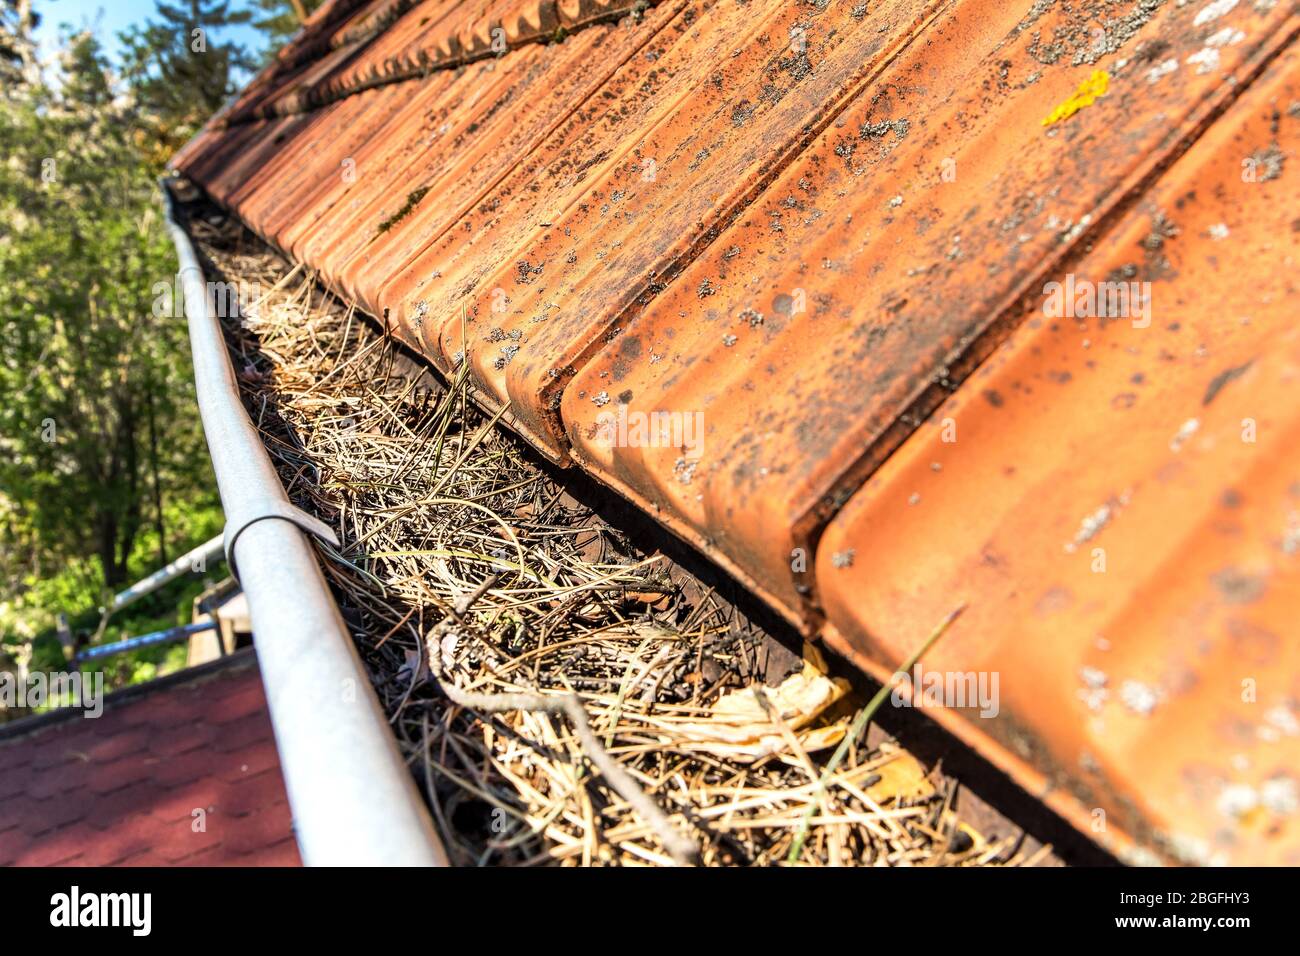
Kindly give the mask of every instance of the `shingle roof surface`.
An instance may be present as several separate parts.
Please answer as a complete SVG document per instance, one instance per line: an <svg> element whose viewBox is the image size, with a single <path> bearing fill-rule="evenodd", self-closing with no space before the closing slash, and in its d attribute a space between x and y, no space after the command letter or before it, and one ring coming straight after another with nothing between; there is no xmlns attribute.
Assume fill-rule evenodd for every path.
<svg viewBox="0 0 1300 956"><path fill-rule="evenodd" d="M91 719L79 715L53 723L38 723L32 732L15 736L12 725L0 743L0 865L45 866L300 865L259 671L250 656L234 664L202 669L196 676L105 698L102 716Z"/></svg>
<svg viewBox="0 0 1300 956"><path fill-rule="evenodd" d="M941 718L1104 843L1186 860L1300 862L1293 767L1300 763L1300 661L1282 648L1300 616L1300 469L1291 437L1299 376L1287 315L1295 300L1300 217L1294 198L1300 119L1295 3L1119 2L669 0L633 3L386 3L327 5L315 26L174 164L447 372L465 363L478 397L555 461L576 462L715 558L805 632L819 631L866 668L884 676L958 600L972 607L936 654L942 668L1001 670L1006 703L997 719L947 712ZM1048 283L1138 283L1123 316L1045 315ZM620 423L657 421L703 421L703 454L686 455L682 440L629 440ZM1256 702L1240 699L1245 679L1258 683Z"/></svg>

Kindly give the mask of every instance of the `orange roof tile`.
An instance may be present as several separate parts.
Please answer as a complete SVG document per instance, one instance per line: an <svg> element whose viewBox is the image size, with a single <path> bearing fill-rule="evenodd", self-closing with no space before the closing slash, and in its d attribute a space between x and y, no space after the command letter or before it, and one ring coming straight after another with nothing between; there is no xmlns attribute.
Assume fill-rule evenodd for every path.
<svg viewBox="0 0 1300 956"><path fill-rule="evenodd" d="M1279 515L1297 478L1279 437L1294 423L1278 410L1294 373L1283 305L1293 289L1295 153L1300 122L1293 46L1300 19L1292 5L1214 3L1004 4L993 0L860 2L750 0L340 4L177 160L178 167L344 295L353 297L446 372L465 364L477 396L555 461L575 461L708 553L809 634L824 627L831 644L883 677L960 596L972 607L933 658L943 666L998 668L1007 704L995 721L947 711L942 718L1085 827L1105 808L1115 839L1178 859L1279 860L1300 851L1300 840L1265 813L1224 819L1221 794L1283 793L1275 768L1298 755L1285 733L1258 766L1223 736L1255 712L1202 696L1248 635L1275 634L1295 609L1271 577L1294 572ZM1151 284L1152 325L1043 318L1044 288L1066 278ZM1274 708L1298 706L1300 662L1281 651L1268 663ZM1269 435L1223 453L1233 415L1253 418ZM1092 537L1117 539L1107 574L1091 574ZM1172 555L1223 566L1184 578ZM961 441L943 442L944 418L956 420ZM1229 484L1239 505L1221 515Z"/></svg>
<svg viewBox="0 0 1300 956"><path fill-rule="evenodd" d="M1052 279L1073 292L1064 315L1044 316L1050 297L1036 296L1016 316L1016 333L931 416L842 509L822 536L815 573L839 647L888 667L909 656L917 621L938 620L959 600L970 608L929 660L932 669L999 670L1003 708L995 719L965 711L969 725L1044 770L1043 790L1061 788L1061 802L1086 830L1100 808L1113 826L1188 862L1300 863L1300 822L1288 800L1300 761L1300 646L1288 638L1300 616L1300 328L1287 321L1300 290L1300 215L1281 180L1242 181L1242 160L1277 146L1293 156L1300 145L1300 121L1279 119L1300 97L1300 50L1280 57L1145 196ZM1086 293L1108 282L1138 304L1121 318L1091 316Z"/></svg>

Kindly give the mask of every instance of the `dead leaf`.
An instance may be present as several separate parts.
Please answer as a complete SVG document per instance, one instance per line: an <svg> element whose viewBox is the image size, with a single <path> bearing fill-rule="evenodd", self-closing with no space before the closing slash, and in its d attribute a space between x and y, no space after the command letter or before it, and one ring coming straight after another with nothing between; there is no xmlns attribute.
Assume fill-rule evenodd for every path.
<svg viewBox="0 0 1300 956"><path fill-rule="evenodd" d="M684 749L747 762L789 751L789 746L782 733L775 727L750 687L732 689L721 696L707 719L675 726L673 743ZM805 751L815 751L834 745L842 739L848 722L843 720L824 726L813 726L819 716L849 692L849 686L846 680L833 678L806 660L803 670L789 677L776 688L765 690L768 700Z"/></svg>

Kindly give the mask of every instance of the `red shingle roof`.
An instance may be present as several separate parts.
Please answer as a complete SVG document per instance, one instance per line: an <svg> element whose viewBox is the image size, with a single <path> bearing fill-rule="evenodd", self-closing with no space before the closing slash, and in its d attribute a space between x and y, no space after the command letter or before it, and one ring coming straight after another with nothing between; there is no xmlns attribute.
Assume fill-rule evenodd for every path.
<svg viewBox="0 0 1300 956"><path fill-rule="evenodd" d="M105 698L102 716L94 719L60 713L5 727L0 750L0 865L157 865L299 866L299 858L259 672L250 651Z"/></svg>

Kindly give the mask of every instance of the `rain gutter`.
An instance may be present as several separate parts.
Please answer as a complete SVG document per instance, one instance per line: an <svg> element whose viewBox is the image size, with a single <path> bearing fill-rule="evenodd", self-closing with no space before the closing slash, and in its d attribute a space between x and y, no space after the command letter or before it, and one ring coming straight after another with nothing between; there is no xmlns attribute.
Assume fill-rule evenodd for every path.
<svg viewBox="0 0 1300 956"><path fill-rule="evenodd" d="M174 221L171 191L163 184L166 223L177 252L192 352L198 405L226 518L225 549L229 567L247 594L259 663L302 858L310 866L447 865L447 858L328 587L307 537L308 533L338 545L331 527L291 505L258 434L243 407L210 291L187 233Z"/></svg>

